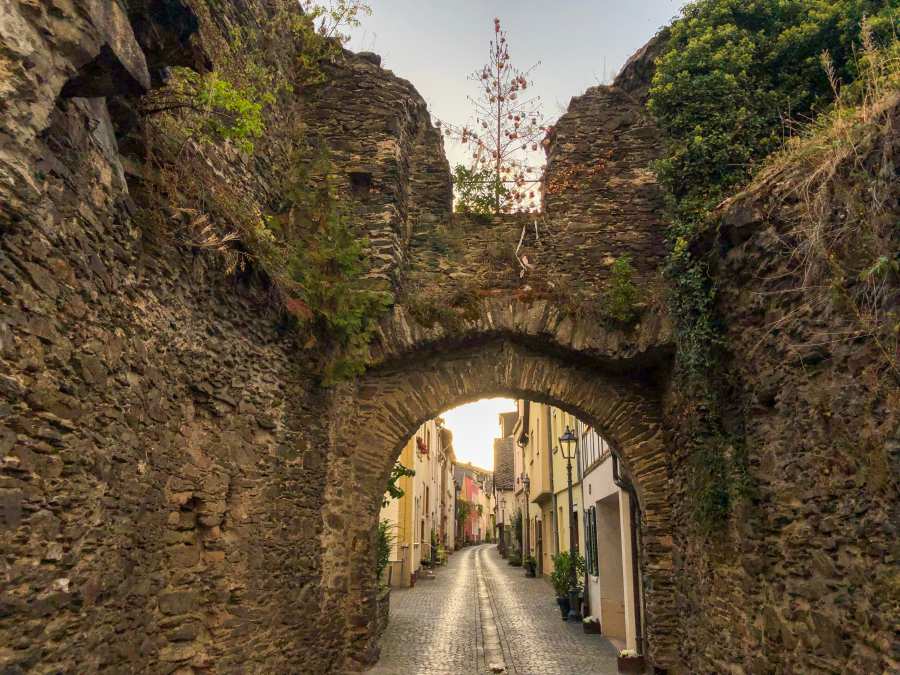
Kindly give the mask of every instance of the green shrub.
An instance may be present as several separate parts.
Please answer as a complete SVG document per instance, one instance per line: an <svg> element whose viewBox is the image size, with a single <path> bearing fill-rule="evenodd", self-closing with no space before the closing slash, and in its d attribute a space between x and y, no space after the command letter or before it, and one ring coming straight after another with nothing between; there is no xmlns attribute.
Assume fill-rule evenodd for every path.
<svg viewBox="0 0 900 675"><path fill-rule="evenodd" d="M664 53L658 58L648 104L667 139L666 154L656 167L662 183L674 200L677 215L692 221L703 217L708 209L749 178L761 159L781 146L787 119L807 119L831 103L834 93L819 59L824 50L830 53L837 77L846 84L856 79L857 63L852 54L864 15L870 17L876 38L890 35L897 3L872 0L700 0L687 5L671 28Z"/></svg>
<svg viewBox="0 0 900 675"><path fill-rule="evenodd" d="M509 199L511 192L503 183L497 183L494 177L494 172L489 169L469 169L462 165L456 165L452 177L455 195L454 210L461 213L467 213L483 215L490 215L495 213L498 198L502 203Z"/></svg>
<svg viewBox="0 0 900 675"><path fill-rule="evenodd" d="M610 268L610 278L604 294L603 314L614 321L624 324L629 324L636 320L639 314L638 299L638 290L633 281L634 270L631 263L630 255L624 255L616 260Z"/></svg>
<svg viewBox="0 0 900 675"><path fill-rule="evenodd" d="M339 57L345 44L349 41L350 35L344 30L360 26L360 16L371 16L372 10L369 5L361 0L330 0L327 6L311 0L299 0L303 14L292 13L291 30L295 38L302 47L298 52L295 67L296 77L303 85L314 85L325 81L326 77L321 64Z"/></svg>
<svg viewBox="0 0 900 675"><path fill-rule="evenodd" d="M229 140L245 151L253 152L253 139L260 137L264 131L263 107L274 102L274 97L269 92L257 92L250 88L243 88L230 81L217 71L201 74L185 67L173 67L172 77L164 94L159 95L152 108L146 109L147 114L180 109L192 113L183 117L185 128L195 140L203 140L214 143Z"/></svg>
<svg viewBox="0 0 900 675"><path fill-rule="evenodd" d="M390 560L391 547L394 540L393 525L389 520L385 519L380 521L377 529L376 552L375 568L376 574L376 579L380 583L381 578Z"/></svg>
<svg viewBox="0 0 900 675"><path fill-rule="evenodd" d="M363 373L369 357L369 345L378 320L394 302L390 292L376 290L366 278L368 240L358 237L349 224L346 204L339 196L333 166L323 143L311 162L297 161L280 214L268 222L277 244L270 247L276 257L267 261L267 268L276 270L286 305L299 322L310 325L331 343L334 352L325 369L324 383L331 384Z"/></svg>
<svg viewBox="0 0 900 675"><path fill-rule="evenodd" d="M551 575L551 582L555 590L557 597L566 597L570 591L582 591L585 568L585 559L577 553L573 555L568 551L563 551L553 556L554 569ZM571 577L574 565L575 583L573 586Z"/></svg>

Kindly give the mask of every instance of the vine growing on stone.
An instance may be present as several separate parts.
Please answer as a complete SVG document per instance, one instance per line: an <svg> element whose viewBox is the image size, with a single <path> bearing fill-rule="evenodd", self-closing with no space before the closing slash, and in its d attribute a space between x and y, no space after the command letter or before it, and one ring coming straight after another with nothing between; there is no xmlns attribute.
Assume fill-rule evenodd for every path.
<svg viewBox="0 0 900 675"><path fill-rule="evenodd" d="M543 120L540 97L527 95L533 84L529 77L537 64L522 72L512 64L507 33L501 27L500 18L494 18L494 37L490 42L488 62L468 77L478 87L478 95L469 99L474 109L474 124L459 126L441 121L437 122L444 134L471 150L471 165L456 173L457 195L463 197L466 204L497 213L536 209L540 169L532 154L540 150L548 129Z"/></svg>
<svg viewBox="0 0 900 675"><path fill-rule="evenodd" d="M415 470L407 467L396 461L390 475L386 489L385 495L382 501L382 507L387 506L391 500L400 498L405 495L405 491L399 487L398 482L402 477L411 477L415 475Z"/></svg>
<svg viewBox="0 0 900 675"><path fill-rule="evenodd" d="M310 158L296 158L293 174L284 191L282 209L266 222L273 241L265 258L274 270L285 307L298 322L315 330L307 343L310 348L317 345L332 353L324 370L324 382L329 385L363 373L369 356L369 346L377 321L394 302L392 293L374 288L366 278L368 240L357 236L349 224L346 202L340 197L333 165L323 142Z"/></svg>
<svg viewBox="0 0 900 675"><path fill-rule="evenodd" d="M667 141L663 156L655 168L670 203L669 255L665 271L671 288L669 303L678 345L677 371L699 414L691 435L691 474L697 522L706 530L714 530L726 521L734 496L742 491L733 488L745 484L745 454L722 429L722 358L727 348L715 309L717 288L707 266L707 234L715 206L746 183L765 160L795 129L790 120L813 117L831 104L835 92L819 59L823 51L829 51L836 77L849 84L859 75L853 45L864 17L869 16L876 37L892 32L894 7L879 0L789 0L775 4L764 0L697 0L686 5L665 38L666 45L656 64L648 105Z"/></svg>

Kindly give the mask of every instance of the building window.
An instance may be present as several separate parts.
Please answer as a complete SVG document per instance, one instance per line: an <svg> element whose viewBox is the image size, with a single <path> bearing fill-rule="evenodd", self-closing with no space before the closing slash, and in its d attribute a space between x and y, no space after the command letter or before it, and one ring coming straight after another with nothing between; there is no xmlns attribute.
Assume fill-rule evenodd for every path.
<svg viewBox="0 0 900 675"><path fill-rule="evenodd" d="M580 547L579 538L579 527L578 520L575 510L573 510L573 514L577 517L573 517L571 520L574 530L574 536L573 536L575 548L575 552L579 554L579 545Z"/></svg>
<svg viewBox="0 0 900 675"><path fill-rule="evenodd" d="M596 514L595 507L590 507L585 513L586 559L586 566L590 575L595 576L599 576L599 567L597 541Z"/></svg>

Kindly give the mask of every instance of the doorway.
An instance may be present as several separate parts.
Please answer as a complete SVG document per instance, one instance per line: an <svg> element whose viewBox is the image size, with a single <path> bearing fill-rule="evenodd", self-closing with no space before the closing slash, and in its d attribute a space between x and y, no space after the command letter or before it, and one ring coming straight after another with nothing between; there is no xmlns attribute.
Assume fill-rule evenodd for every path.
<svg viewBox="0 0 900 675"><path fill-rule="evenodd" d="M598 558L600 589L601 623L605 635L623 640L626 638L625 598L620 509L618 492L596 502L596 515Z"/></svg>

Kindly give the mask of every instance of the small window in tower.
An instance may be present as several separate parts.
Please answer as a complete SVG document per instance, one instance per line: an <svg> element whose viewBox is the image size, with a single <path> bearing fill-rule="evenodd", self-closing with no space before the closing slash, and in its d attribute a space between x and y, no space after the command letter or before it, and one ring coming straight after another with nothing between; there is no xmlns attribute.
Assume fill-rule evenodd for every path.
<svg viewBox="0 0 900 675"><path fill-rule="evenodd" d="M354 193L361 194L370 192L373 186L373 177L371 173L367 172L349 172L349 176L352 190Z"/></svg>

